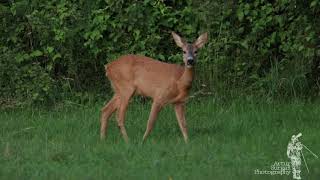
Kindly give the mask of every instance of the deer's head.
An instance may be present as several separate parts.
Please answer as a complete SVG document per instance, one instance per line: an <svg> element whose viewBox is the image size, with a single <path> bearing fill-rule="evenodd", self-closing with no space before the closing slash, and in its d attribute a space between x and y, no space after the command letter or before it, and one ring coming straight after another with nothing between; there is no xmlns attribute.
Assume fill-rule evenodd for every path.
<svg viewBox="0 0 320 180"><path fill-rule="evenodd" d="M188 43L185 39L181 38L179 35L174 32L172 32L172 35L176 44L183 50L183 60L185 64L186 67L190 68L194 66L196 61L197 51L200 48L207 42L208 38L208 33L204 33L198 37L196 41L192 43Z"/></svg>

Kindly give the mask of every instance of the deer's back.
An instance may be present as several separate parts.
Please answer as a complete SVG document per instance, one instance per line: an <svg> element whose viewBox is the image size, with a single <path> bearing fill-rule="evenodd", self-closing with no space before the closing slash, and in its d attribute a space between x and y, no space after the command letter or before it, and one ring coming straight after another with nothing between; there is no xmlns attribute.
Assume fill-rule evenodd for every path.
<svg viewBox="0 0 320 180"><path fill-rule="evenodd" d="M128 88L135 88L136 93L148 96L153 97L166 91L170 92L175 86L176 81L180 78L183 72L183 67L175 64L164 63L153 59L148 57L135 55L125 55L114 61L110 63L106 66L106 74L113 85L124 86Z"/></svg>

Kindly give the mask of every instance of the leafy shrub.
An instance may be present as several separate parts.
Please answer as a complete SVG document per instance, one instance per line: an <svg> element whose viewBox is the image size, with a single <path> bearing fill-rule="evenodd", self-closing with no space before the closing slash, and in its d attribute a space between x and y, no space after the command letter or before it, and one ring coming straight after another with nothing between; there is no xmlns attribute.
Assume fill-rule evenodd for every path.
<svg viewBox="0 0 320 180"><path fill-rule="evenodd" d="M197 75L195 86L196 91L205 87L207 91L212 91L218 96L226 96L244 94L255 94L273 97L285 97L319 95L320 73L319 26L320 0L304 1L291 0L269 1L265 0L237 1L192 1L188 0L178 1L157 0L129 1L118 0L76 1L58 0L40 1L38 0L0 1L1 26L0 31L0 68L1 96L0 101L11 101L23 103L33 103L37 102L50 103L62 100L70 97L87 99L89 94L110 94L110 89L104 74L103 64L111 61L123 54L131 53L149 56L166 62L181 63L181 51L172 40L170 32L175 31L190 40L205 31L209 32L210 40L206 47L200 51L197 70L203 71ZM87 100L79 100L80 103Z"/></svg>

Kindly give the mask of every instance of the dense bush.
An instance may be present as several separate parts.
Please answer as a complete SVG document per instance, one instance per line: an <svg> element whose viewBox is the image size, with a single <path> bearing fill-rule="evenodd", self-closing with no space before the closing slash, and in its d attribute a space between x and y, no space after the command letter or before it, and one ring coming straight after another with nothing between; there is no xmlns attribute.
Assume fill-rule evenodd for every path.
<svg viewBox="0 0 320 180"><path fill-rule="evenodd" d="M199 1L185 0L181 1L157 0L126 1L122 0L71 1L63 0L17 0L15 1L0 1L0 14L1 18L0 37L0 86L0 103L28 103L45 102L50 103L71 97L78 99L86 98L90 94L102 95L109 93L110 89L104 75L103 64L113 60L122 54L133 53L146 55L163 61L177 63L181 63L181 54L170 36L170 31L177 31L183 36L190 40L202 32L208 31L210 35L210 40L207 46L200 52L197 80L195 84L195 89L204 88L200 85L205 84L208 90L213 92L220 96L226 96L234 92L238 94L254 94L275 97L310 96L319 94L320 70L319 30L320 0L306 1L291 0L269 1L265 0L239 1Z"/></svg>

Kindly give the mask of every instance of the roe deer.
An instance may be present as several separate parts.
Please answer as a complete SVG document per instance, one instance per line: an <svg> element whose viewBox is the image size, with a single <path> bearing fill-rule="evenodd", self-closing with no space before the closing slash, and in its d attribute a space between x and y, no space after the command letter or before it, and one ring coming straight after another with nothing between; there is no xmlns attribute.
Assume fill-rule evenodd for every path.
<svg viewBox="0 0 320 180"><path fill-rule="evenodd" d="M185 65L183 66L161 62L144 56L132 55L125 55L112 62L107 65L105 65L106 75L109 79L114 90L114 95L110 101L101 109L101 124L100 135L101 139L105 139L108 120L112 113L117 110L117 122L121 133L125 141L128 142L128 137L124 126L125 122L125 113L131 97L135 94L151 97L153 101L148 121L146 130L143 137L143 143L151 131L155 123L157 115L163 106L170 103L174 105L177 120L186 143L188 142L188 137L185 116L185 105L189 91L191 87L194 75L194 67L196 60L197 50L203 46L208 41L208 33L203 33L192 45L172 31L172 35L176 44L183 50L183 60Z"/></svg>

